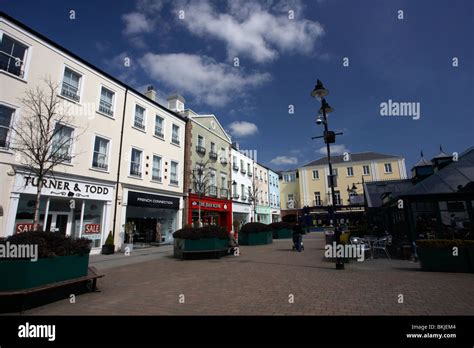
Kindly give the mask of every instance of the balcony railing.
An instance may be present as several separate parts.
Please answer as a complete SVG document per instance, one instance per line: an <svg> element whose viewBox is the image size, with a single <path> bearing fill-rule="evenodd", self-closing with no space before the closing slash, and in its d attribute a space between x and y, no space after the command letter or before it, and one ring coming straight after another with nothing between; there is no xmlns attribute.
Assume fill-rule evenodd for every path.
<svg viewBox="0 0 474 348"><path fill-rule="evenodd" d="M248 176L251 177L253 176L253 174L251 170L250 169L247 173Z"/></svg>
<svg viewBox="0 0 474 348"><path fill-rule="evenodd" d="M79 102L80 98L78 94L78 88L69 84L65 82L62 83L61 95L74 101Z"/></svg>
<svg viewBox="0 0 474 348"><path fill-rule="evenodd" d="M108 170L107 159L106 155L96 152L94 152L94 157L92 165L93 168L99 169L107 171Z"/></svg>
<svg viewBox="0 0 474 348"><path fill-rule="evenodd" d="M246 169L242 167L240 170L240 171L242 174L246 174Z"/></svg>
<svg viewBox="0 0 474 348"><path fill-rule="evenodd" d="M179 181L178 180L174 178L170 178L170 184L174 185L178 185L179 183Z"/></svg>
<svg viewBox="0 0 474 348"><path fill-rule="evenodd" d="M178 136L174 135L172 135L172 143L178 145L180 145L180 141Z"/></svg>
<svg viewBox="0 0 474 348"><path fill-rule="evenodd" d="M226 165L228 162L226 158L225 157L221 157L220 160L221 164Z"/></svg>
<svg viewBox="0 0 474 348"><path fill-rule="evenodd" d="M320 199L318 200L314 200L313 202L313 206L322 206L322 200Z"/></svg>
<svg viewBox="0 0 474 348"><path fill-rule="evenodd" d="M112 104L103 100L100 100L99 106L99 110L100 112L105 114L109 116L113 116L112 105Z"/></svg>
<svg viewBox="0 0 474 348"><path fill-rule="evenodd" d="M209 196L211 196L216 197L217 195L217 186L209 186Z"/></svg>
<svg viewBox="0 0 474 348"><path fill-rule="evenodd" d="M143 119L135 119L134 122L134 127L135 127L139 129L144 130L145 128L145 126L143 122Z"/></svg>
<svg viewBox="0 0 474 348"><path fill-rule="evenodd" d="M228 196L228 189L222 188L220 190L220 197L224 197L227 198Z"/></svg>
<svg viewBox="0 0 474 348"><path fill-rule="evenodd" d="M238 171L239 170L239 166L238 165L234 163L233 165L233 169L234 171Z"/></svg>
<svg viewBox="0 0 474 348"><path fill-rule="evenodd" d="M239 194L235 193L234 192L233 197L234 199L238 199L239 198Z"/></svg>
<svg viewBox="0 0 474 348"><path fill-rule="evenodd" d="M133 176L140 177L142 176L141 167L141 163L133 162L131 164L130 171L130 175Z"/></svg>
<svg viewBox="0 0 474 348"><path fill-rule="evenodd" d="M157 169L153 169L152 172L152 180L155 181L161 182L162 181L162 177L160 172L161 171Z"/></svg>
<svg viewBox="0 0 474 348"><path fill-rule="evenodd" d="M204 155L206 152L206 151L205 147L198 145L196 147L196 152L197 152Z"/></svg>
<svg viewBox="0 0 474 348"><path fill-rule="evenodd" d="M215 160L217 160L218 156L218 154L214 151L211 150L209 153L209 158Z"/></svg>
<svg viewBox="0 0 474 348"><path fill-rule="evenodd" d="M241 200L243 201L247 201L248 197L246 195L242 195Z"/></svg>
<svg viewBox="0 0 474 348"><path fill-rule="evenodd" d="M163 130L162 132L162 127L155 126L155 136L162 138L164 137Z"/></svg>

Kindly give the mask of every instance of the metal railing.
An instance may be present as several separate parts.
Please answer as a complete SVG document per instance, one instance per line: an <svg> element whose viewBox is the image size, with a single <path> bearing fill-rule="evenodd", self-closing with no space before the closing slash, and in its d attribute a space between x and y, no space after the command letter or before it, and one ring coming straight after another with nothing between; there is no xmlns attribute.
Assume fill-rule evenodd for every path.
<svg viewBox="0 0 474 348"><path fill-rule="evenodd" d="M228 162L226 158L225 157L221 157L220 160L221 164L226 165Z"/></svg>
<svg viewBox="0 0 474 348"><path fill-rule="evenodd" d="M99 111L109 116L113 116L112 104L103 100L100 100L99 107Z"/></svg>
<svg viewBox="0 0 474 348"><path fill-rule="evenodd" d="M172 135L172 143L177 144L175 145L179 145L180 143L179 137L176 135Z"/></svg>
<svg viewBox="0 0 474 348"><path fill-rule="evenodd" d="M69 84L68 83L63 81L61 91L61 95L65 97L73 100L77 102L79 102L80 98L78 94L78 88Z"/></svg>
<svg viewBox="0 0 474 348"><path fill-rule="evenodd" d="M140 177L142 176L141 167L141 163L135 162L131 162L130 171L130 175L133 176Z"/></svg>
<svg viewBox="0 0 474 348"><path fill-rule="evenodd" d="M196 147L196 152L203 154L207 153L206 152L206 151L205 147L198 145Z"/></svg>
<svg viewBox="0 0 474 348"><path fill-rule="evenodd" d="M220 190L220 197L224 197L227 198L228 196L228 189L222 188Z"/></svg>
<svg viewBox="0 0 474 348"><path fill-rule="evenodd" d="M94 156L92 166L97 169L108 170L107 160L107 156L104 154L94 151Z"/></svg>
<svg viewBox="0 0 474 348"><path fill-rule="evenodd" d="M134 122L134 127L138 128L139 129L144 130L145 128L145 126L143 122L143 119L139 120L141 119L135 119Z"/></svg>
<svg viewBox="0 0 474 348"><path fill-rule="evenodd" d="M217 186L209 186L209 196L211 196L216 197L217 195Z"/></svg>
<svg viewBox="0 0 474 348"><path fill-rule="evenodd" d="M234 163L233 166L233 170L238 171L239 170L239 166L238 165Z"/></svg>
<svg viewBox="0 0 474 348"><path fill-rule="evenodd" d="M162 138L164 137L163 130L162 132L162 127L155 126L155 136Z"/></svg>
<svg viewBox="0 0 474 348"><path fill-rule="evenodd" d="M215 160L217 160L218 156L218 154L214 151L211 150L209 153L209 158Z"/></svg>

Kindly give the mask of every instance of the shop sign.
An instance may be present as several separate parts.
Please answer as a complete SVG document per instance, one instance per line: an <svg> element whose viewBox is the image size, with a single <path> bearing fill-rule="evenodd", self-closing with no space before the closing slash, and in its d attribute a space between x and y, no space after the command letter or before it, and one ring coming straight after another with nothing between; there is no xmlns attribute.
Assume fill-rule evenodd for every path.
<svg viewBox="0 0 474 348"><path fill-rule="evenodd" d="M99 224L85 224L84 234L100 234L101 232L101 225Z"/></svg>
<svg viewBox="0 0 474 348"><path fill-rule="evenodd" d="M200 205L202 209L226 211L230 209L227 203L214 202L202 200L201 201L193 200L191 202L192 209L198 209Z"/></svg>
<svg viewBox="0 0 474 348"><path fill-rule="evenodd" d="M49 177L42 180L42 190L41 194L45 196L53 196L71 198L78 198L98 200L104 200L108 201L112 200L113 194L113 186L98 185L94 183L77 181L58 178L51 178ZM37 177L19 174L15 178L15 192L30 194L36 194L39 181Z"/></svg>
<svg viewBox="0 0 474 348"><path fill-rule="evenodd" d="M133 206L153 208L170 209L179 209L179 198L148 194L132 191L128 191L128 198L127 205Z"/></svg>
<svg viewBox="0 0 474 348"><path fill-rule="evenodd" d="M33 229L34 224L32 223L17 223L16 226L16 230L15 228L16 233L20 233L30 231L34 230Z"/></svg>
<svg viewBox="0 0 474 348"><path fill-rule="evenodd" d="M256 210L258 214L270 214L271 212L270 208L268 207L261 207L257 206Z"/></svg>

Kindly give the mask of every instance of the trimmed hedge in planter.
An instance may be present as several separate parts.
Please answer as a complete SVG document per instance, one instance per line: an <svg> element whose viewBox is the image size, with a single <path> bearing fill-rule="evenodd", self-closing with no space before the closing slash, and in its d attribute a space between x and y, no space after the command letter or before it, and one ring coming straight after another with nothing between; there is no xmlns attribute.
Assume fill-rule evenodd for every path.
<svg viewBox="0 0 474 348"><path fill-rule="evenodd" d="M246 245L258 245L271 244L273 241L273 229L268 225L256 222L248 223L243 226L238 236L239 240L239 244Z"/></svg>
<svg viewBox="0 0 474 348"><path fill-rule="evenodd" d="M194 253L211 254L219 256L225 251L227 251L229 244L228 233L224 227L212 226L206 226L199 228L186 227L173 233L174 241L174 256L180 258L184 258L185 255L189 253Z"/></svg>
<svg viewBox="0 0 474 348"><path fill-rule="evenodd" d="M274 222L276 223L272 223L269 225L273 230L273 239L283 239L292 238L293 228L293 224L286 222Z"/></svg>
<svg viewBox="0 0 474 348"><path fill-rule="evenodd" d="M0 279L6 280L0 283L0 291L10 291L30 288L48 284L86 276L88 272L89 256L91 241L84 238L77 239L63 236L50 232L24 232L0 240L1 248L4 250L14 248L23 245L37 246L38 256L38 260L35 261L27 259L5 258L0 258Z"/></svg>
<svg viewBox="0 0 474 348"><path fill-rule="evenodd" d="M447 272L461 272L465 273L469 272L474 273L474 241L468 240L417 240L416 244L422 270L426 271ZM457 256L453 255L453 247L457 247Z"/></svg>
<svg viewBox="0 0 474 348"><path fill-rule="evenodd" d="M5 280L0 283L0 291L11 291L36 287L42 285L63 281L86 276L88 272L89 255L70 255L68 256L62 256L39 259L35 262L28 260L12 260L0 261L0 279Z"/></svg>

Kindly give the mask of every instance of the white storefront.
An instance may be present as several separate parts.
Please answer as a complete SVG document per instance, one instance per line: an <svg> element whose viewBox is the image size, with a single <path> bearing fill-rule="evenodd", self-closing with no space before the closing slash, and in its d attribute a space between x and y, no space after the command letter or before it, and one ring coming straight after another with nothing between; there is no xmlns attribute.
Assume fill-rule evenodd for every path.
<svg viewBox="0 0 474 348"><path fill-rule="evenodd" d="M114 196L114 186L111 182L85 180L62 174L44 179L40 202L40 218L39 222L43 230L59 233L67 236L87 238L93 240L92 253L98 253L111 228L112 204ZM25 173L16 173L14 183L10 196L10 201L6 227L6 235L23 232L32 229L37 188L38 178Z"/></svg>
<svg viewBox="0 0 474 348"><path fill-rule="evenodd" d="M235 201L232 203L233 217L234 224L236 220L238 222L240 226L251 221L251 204L236 203Z"/></svg>

